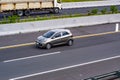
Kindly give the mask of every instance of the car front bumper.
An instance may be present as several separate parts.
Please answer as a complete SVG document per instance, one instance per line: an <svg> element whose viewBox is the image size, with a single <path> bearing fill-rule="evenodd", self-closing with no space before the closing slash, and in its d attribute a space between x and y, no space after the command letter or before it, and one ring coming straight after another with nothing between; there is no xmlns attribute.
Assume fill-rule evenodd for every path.
<svg viewBox="0 0 120 80"><path fill-rule="evenodd" d="M40 48L45 47L45 45L46 44L42 43L36 41L36 46L38 47L42 47Z"/></svg>

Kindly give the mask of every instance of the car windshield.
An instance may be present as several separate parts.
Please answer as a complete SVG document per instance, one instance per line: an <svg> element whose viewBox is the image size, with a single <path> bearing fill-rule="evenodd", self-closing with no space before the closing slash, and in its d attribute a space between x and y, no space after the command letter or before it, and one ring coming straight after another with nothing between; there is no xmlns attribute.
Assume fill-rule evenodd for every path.
<svg viewBox="0 0 120 80"><path fill-rule="evenodd" d="M43 34L43 37L48 38L49 38L56 32L50 31L46 32L48 33Z"/></svg>

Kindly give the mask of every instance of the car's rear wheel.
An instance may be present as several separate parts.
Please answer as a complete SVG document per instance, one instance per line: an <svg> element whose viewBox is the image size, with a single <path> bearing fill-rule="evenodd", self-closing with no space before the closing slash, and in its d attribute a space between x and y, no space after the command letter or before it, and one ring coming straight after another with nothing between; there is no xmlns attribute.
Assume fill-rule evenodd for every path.
<svg viewBox="0 0 120 80"><path fill-rule="evenodd" d="M23 11L22 10L18 10L17 13L17 15L21 17L22 15L23 17Z"/></svg>
<svg viewBox="0 0 120 80"><path fill-rule="evenodd" d="M49 49L53 46L49 43L46 44L46 49Z"/></svg>
<svg viewBox="0 0 120 80"><path fill-rule="evenodd" d="M67 43L68 46L72 46L73 44L73 40L69 40Z"/></svg>

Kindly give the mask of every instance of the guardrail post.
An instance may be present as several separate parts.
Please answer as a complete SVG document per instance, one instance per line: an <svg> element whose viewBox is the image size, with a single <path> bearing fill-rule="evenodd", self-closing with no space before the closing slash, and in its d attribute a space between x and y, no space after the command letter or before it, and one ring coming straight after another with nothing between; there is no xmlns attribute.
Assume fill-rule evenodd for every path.
<svg viewBox="0 0 120 80"><path fill-rule="evenodd" d="M116 23L115 32L118 32L119 30L119 23Z"/></svg>

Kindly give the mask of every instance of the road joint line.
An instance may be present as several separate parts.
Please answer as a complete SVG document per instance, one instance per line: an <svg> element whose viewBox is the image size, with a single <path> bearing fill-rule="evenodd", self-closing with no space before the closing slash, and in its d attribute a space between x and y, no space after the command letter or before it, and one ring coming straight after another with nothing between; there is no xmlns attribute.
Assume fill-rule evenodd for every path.
<svg viewBox="0 0 120 80"><path fill-rule="evenodd" d="M78 67L92 64L105 61L114 59L119 58L120 58L120 54L119 56L116 56L103 59L92 61L80 64L69 66L55 69L51 70L38 73L36 73L32 74L19 77L8 79L11 80L17 80L31 77L41 75L48 73L59 71L68 69Z"/></svg>
<svg viewBox="0 0 120 80"><path fill-rule="evenodd" d="M80 38L84 38L91 37L104 35L117 33L120 32L120 31L116 32L112 32L114 31L110 32L100 33L95 34L91 34L80 36L75 36L74 39Z"/></svg>
<svg viewBox="0 0 120 80"><path fill-rule="evenodd" d="M25 46L29 46L35 44L35 42L30 42L32 43L28 43L15 45L8 46L0 47L0 50L11 48L20 47Z"/></svg>

